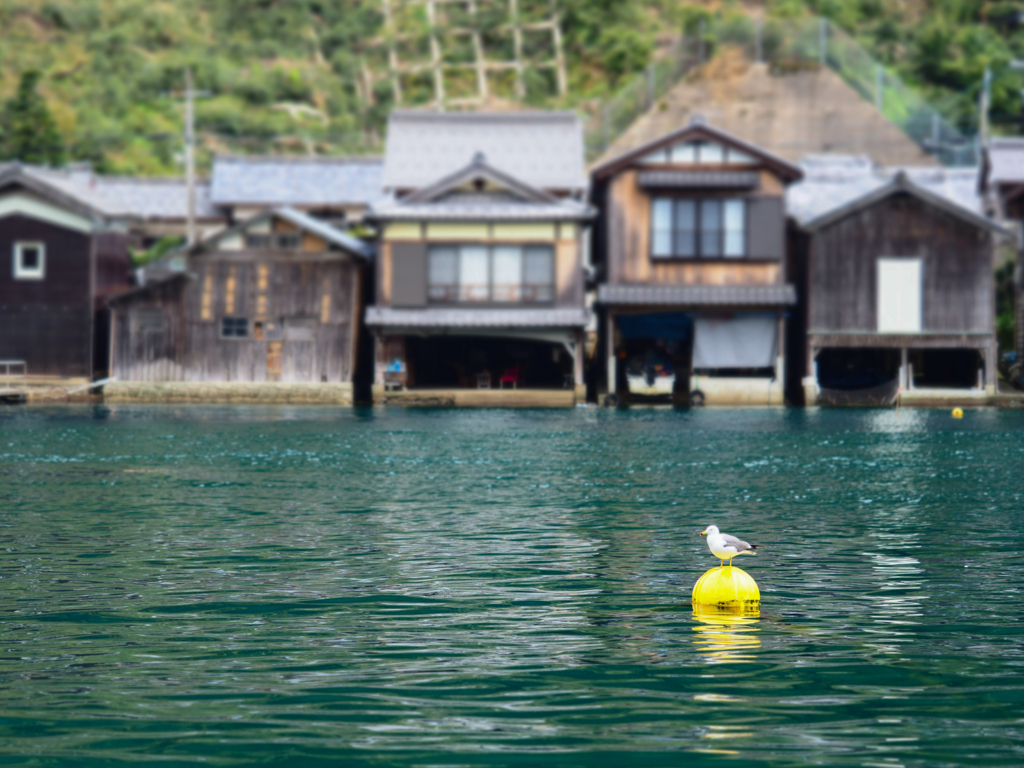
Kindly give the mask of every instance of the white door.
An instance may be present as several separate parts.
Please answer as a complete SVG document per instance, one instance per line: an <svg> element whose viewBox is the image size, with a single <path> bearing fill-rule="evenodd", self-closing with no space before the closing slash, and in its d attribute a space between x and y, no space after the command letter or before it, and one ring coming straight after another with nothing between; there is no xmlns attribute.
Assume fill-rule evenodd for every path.
<svg viewBox="0 0 1024 768"><path fill-rule="evenodd" d="M920 333L922 328L922 260L918 258L879 258L877 277L877 331L881 333Z"/></svg>

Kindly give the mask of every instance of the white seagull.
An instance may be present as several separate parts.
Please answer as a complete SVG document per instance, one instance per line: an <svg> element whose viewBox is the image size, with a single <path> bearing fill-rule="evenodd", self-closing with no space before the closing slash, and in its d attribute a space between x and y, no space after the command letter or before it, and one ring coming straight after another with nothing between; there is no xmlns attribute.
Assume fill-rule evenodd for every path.
<svg viewBox="0 0 1024 768"><path fill-rule="evenodd" d="M707 537L707 543L712 553L722 561L724 567L724 561L728 558L730 567L733 557L744 554L755 555L754 550L758 547L731 535L721 533L716 525L710 525L699 535Z"/></svg>

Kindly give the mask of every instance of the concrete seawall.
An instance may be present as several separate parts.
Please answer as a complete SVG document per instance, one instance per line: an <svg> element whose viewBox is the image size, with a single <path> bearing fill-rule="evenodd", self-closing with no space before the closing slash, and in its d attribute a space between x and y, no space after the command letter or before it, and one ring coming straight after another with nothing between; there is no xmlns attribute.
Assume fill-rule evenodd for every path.
<svg viewBox="0 0 1024 768"><path fill-rule="evenodd" d="M114 382L103 387L103 400L110 403L245 403L272 404L281 403L300 404L351 405L353 400L352 383L292 383L270 382Z"/></svg>

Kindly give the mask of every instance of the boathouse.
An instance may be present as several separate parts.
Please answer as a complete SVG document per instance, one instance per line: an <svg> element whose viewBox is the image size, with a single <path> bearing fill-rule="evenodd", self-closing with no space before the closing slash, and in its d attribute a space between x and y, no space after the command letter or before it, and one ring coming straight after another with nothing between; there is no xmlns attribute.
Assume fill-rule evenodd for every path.
<svg viewBox="0 0 1024 768"><path fill-rule="evenodd" d="M601 212L594 249L599 281L597 299L601 312L607 398L611 401L658 399L714 404L782 404L784 389L784 326L786 315L796 304L796 293L786 276L786 218L784 196L786 186L802 176L799 167L696 119L690 124L610 159L594 168L592 199Z"/></svg>
<svg viewBox="0 0 1024 768"><path fill-rule="evenodd" d="M125 290L130 286L131 270L126 234L112 230L99 211L40 179L16 162L0 167L0 253L6 254L4 267L0 268L0 360L20 363L10 370L25 373L29 379L40 377L89 380L106 375L108 355L107 297Z"/></svg>
<svg viewBox="0 0 1024 768"><path fill-rule="evenodd" d="M397 111L391 117L384 166L384 185L394 199L374 206L367 216L380 227L375 303L366 310L366 322L374 334L376 349L374 396L377 401L414 403L568 405L585 398L583 371L583 334L589 317L584 305L584 250L592 211L586 202L582 126L574 113L476 113L448 114Z"/></svg>
<svg viewBox="0 0 1024 768"><path fill-rule="evenodd" d="M356 363L362 288L372 249L366 244L313 217L288 207L265 211L147 269L148 283L113 300L112 370L119 380L104 390L108 399L188 400L231 399L351 402Z"/></svg>
<svg viewBox="0 0 1024 768"><path fill-rule="evenodd" d="M997 238L1008 233L980 212L980 200L957 201L957 170L917 169L914 177L906 169L893 172L871 190L816 215L803 223L804 237L795 239L793 272L806 276L806 365L803 386L806 404L892 404L901 390L904 402L984 399L996 389L996 341L994 331L994 268ZM812 186L800 194L818 202L826 198ZM976 178L966 171L967 197L976 189Z"/></svg>

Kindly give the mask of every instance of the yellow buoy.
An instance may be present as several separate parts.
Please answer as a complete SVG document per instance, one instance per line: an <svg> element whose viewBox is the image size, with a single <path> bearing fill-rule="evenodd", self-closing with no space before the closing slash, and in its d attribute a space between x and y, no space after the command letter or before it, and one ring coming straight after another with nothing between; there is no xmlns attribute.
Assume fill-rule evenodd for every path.
<svg viewBox="0 0 1024 768"><path fill-rule="evenodd" d="M963 410L958 407L952 410L952 417L958 419L963 418Z"/></svg>
<svg viewBox="0 0 1024 768"><path fill-rule="evenodd" d="M710 569L700 577L693 588L692 601L694 605L711 606L734 609L748 609L758 606L760 602L760 593L757 585L753 578L740 568L733 566L723 566Z"/></svg>

